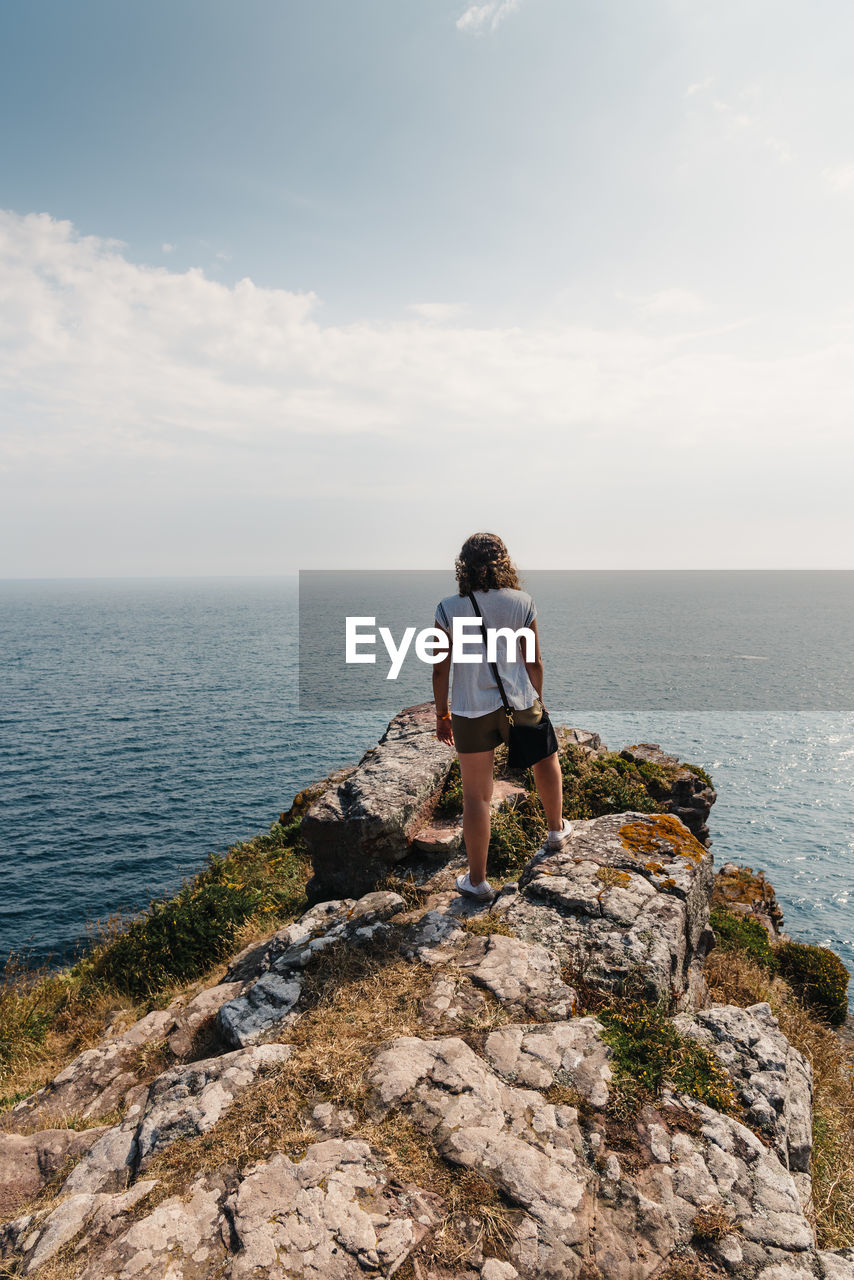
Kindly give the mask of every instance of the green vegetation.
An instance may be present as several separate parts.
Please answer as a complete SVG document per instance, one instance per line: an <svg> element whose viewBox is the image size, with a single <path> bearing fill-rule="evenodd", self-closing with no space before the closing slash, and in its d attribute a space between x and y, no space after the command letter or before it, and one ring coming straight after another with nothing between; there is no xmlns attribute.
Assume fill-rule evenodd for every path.
<svg viewBox="0 0 854 1280"><path fill-rule="evenodd" d="M718 1111L739 1116L740 1107L728 1075L712 1050L690 1038L680 1035L670 1019L663 1003L651 1003L641 1000L615 999L596 1011L605 1028L604 1037L611 1046L617 1071L632 1080L653 1098L658 1098L664 1085L668 1084L678 1091L692 1096Z"/></svg>
<svg viewBox="0 0 854 1280"><path fill-rule="evenodd" d="M636 764L613 752L593 756L570 743L559 755L563 777L564 815L570 819L589 819L607 814L629 811L662 812L671 793L672 779L663 767L647 763Z"/></svg>
<svg viewBox="0 0 854 1280"><path fill-rule="evenodd" d="M449 818L461 815L463 808L463 797L459 759L455 758L451 766L435 809L436 816Z"/></svg>
<svg viewBox="0 0 854 1280"><path fill-rule="evenodd" d="M734 912L722 906L712 907L710 915L710 923L715 933L718 946L726 950L734 950L748 955L769 972L775 972L778 966L776 957L767 930L755 917Z"/></svg>
<svg viewBox="0 0 854 1280"><path fill-rule="evenodd" d="M714 783L709 773L702 767L691 763L683 762L681 767L691 772L701 780L709 788L714 789Z"/></svg>
<svg viewBox="0 0 854 1280"><path fill-rule="evenodd" d="M94 929L90 950L68 971L31 970L23 958L10 957L0 981L0 1081L16 1076L16 1099L38 1087L47 1073L101 1033L107 1016L125 1008L136 1017L155 1005L165 1004L180 986L203 976L236 949L245 933L266 931L306 910L305 886L310 869L297 821L273 824L268 832L232 847L225 855L211 855L205 868L168 899L155 901L138 917L115 917ZM6 1096L2 1103L9 1106L15 1099Z"/></svg>
<svg viewBox="0 0 854 1280"><path fill-rule="evenodd" d="M816 1013L834 1026L844 1024L848 1012L847 991L849 973L837 955L825 947L792 942L783 942L776 947L775 955L780 971L800 998Z"/></svg>
<svg viewBox="0 0 854 1280"><path fill-rule="evenodd" d="M501 809L492 816L488 858L489 870L500 878L518 873L542 845L546 838L547 828L541 804L535 795L530 794L514 808Z"/></svg>

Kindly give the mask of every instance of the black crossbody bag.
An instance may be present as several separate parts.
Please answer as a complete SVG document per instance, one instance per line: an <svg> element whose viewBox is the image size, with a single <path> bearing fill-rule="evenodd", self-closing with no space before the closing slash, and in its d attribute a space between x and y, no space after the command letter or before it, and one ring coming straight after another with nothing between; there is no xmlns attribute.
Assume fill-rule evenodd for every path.
<svg viewBox="0 0 854 1280"><path fill-rule="evenodd" d="M559 750L554 728L544 707L539 723L532 725L514 724L513 709L508 701L496 663L489 663L498 688L509 724L508 766L513 769L526 769ZM473 593L469 592L469 597L476 613L485 624L485 620Z"/></svg>

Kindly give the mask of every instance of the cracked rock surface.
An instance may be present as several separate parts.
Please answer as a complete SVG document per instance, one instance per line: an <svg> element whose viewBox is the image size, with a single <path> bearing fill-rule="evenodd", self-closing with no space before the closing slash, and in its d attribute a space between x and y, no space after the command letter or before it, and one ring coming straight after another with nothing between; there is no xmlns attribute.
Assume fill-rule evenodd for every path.
<svg viewBox="0 0 854 1280"><path fill-rule="evenodd" d="M32 1276L46 1261L90 1280L339 1280L404 1274L431 1280L659 1280L675 1258L693 1254L710 1274L757 1280L854 1280L852 1253L817 1249L808 1218L812 1088L808 1063L786 1040L767 1005L708 1007L701 969L710 938L711 854L674 815L623 813L576 824L561 851L540 850L488 908L454 892L452 867L435 873L421 896L376 890L354 898L353 864L388 868L446 773L450 754L437 748L422 707L396 716L380 746L311 797L317 868L338 878L334 896L236 956L219 981L82 1053L49 1084L3 1116L0 1155L29 1195L68 1158L78 1160L51 1203L46 1196L0 1228L0 1257L11 1275ZM389 936L400 941L407 1003L406 1021L383 1029L358 1068L361 1088L341 1096L308 1088L297 1112L300 1140L252 1146L252 1163L195 1168L173 1195L156 1182L154 1158L177 1140L211 1132L262 1071L307 1050L297 1028L312 960L334 945L372 947L381 966ZM744 1104L739 1120L667 1089L654 1101L629 1109L602 1022L580 1013L580 992L623 985L678 1005L675 1027L715 1052ZM180 1059L200 1052L214 1019L230 1051L177 1062L150 1079L139 1065L167 1047ZM471 1247L458 1266L421 1262L452 1219ZM120 1122L77 1131L50 1128L50 1118L74 1113L94 1122L119 1108ZM464 1213L449 1190L466 1180L476 1189ZM697 1216L712 1213L718 1226L711 1238L697 1236ZM443 1159L458 1183L424 1175ZM586 751L599 749L596 736L566 730ZM500 1235L490 1237L484 1226L490 1213L501 1217ZM335 1034L316 1048L335 1061ZM708 798L691 782L698 815ZM403 969L394 948L395 982Z"/></svg>

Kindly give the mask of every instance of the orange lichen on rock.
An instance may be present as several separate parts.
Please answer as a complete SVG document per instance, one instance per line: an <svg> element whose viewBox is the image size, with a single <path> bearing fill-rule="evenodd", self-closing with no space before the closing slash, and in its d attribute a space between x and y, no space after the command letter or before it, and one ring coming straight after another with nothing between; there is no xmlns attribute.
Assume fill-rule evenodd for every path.
<svg viewBox="0 0 854 1280"><path fill-rule="evenodd" d="M640 821L623 824L619 832L624 847L635 856L657 854L671 857L676 855L700 861L707 852L690 831L674 815L649 815Z"/></svg>
<svg viewBox="0 0 854 1280"><path fill-rule="evenodd" d="M631 881L631 875L627 872L608 866L601 866L597 872L597 876L607 887L616 886L623 886L628 885Z"/></svg>

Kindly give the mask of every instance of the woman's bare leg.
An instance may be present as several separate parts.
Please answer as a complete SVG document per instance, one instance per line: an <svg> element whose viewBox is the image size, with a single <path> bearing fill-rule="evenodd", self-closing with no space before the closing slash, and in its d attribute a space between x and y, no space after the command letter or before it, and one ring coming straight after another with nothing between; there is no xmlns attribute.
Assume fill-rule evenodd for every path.
<svg viewBox="0 0 854 1280"><path fill-rule="evenodd" d="M562 776L557 751L533 765L533 770L536 787L544 809L549 830L558 832L562 827Z"/></svg>
<svg viewBox="0 0 854 1280"><path fill-rule="evenodd" d="M490 803L493 791L493 776L494 750L478 752L459 753L463 798L463 834L468 861L470 882L474 887L485 879L490 830Z"/></svg>

